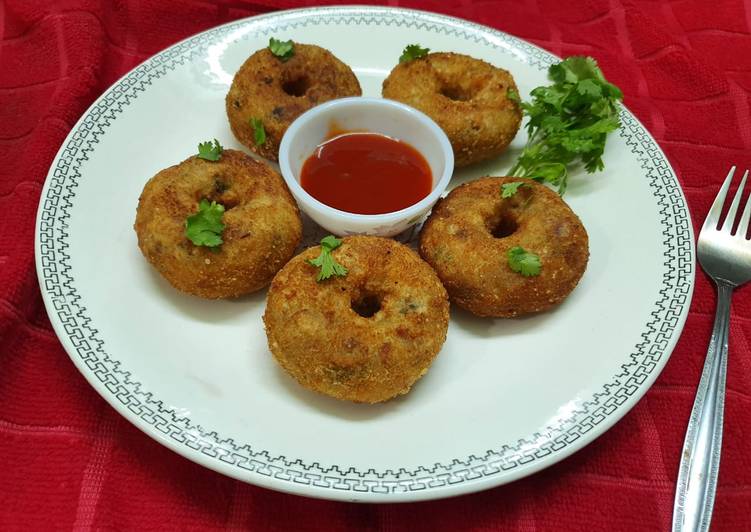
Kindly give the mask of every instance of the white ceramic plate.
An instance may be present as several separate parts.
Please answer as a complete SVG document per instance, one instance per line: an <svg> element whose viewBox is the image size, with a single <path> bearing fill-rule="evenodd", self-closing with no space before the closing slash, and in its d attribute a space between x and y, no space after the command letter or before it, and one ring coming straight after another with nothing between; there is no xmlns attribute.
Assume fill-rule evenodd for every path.
<svg viewBox="0 0 751 532"><path fill-rule="evenodd" d="M251 52L267 45L270 35L328 47L355 71L366 95L379 95L381 83L408 42L476 56L513 72L522 94L546 82L546 67L558 59L541 49L498 31L444 16L390 8L345 7L282 12L240 21L199 34L162 52L127 74L93 104L71 131L50 169L39 206L36 239L36 264L47 311L62 344L87 380L114 408L151 437L193 461L230 476L273 489L317 497L358 501L402 501L435 498L481 490L517 479L561 460L606 431L646 392L666 362L685 322L693 286L694 260L693 237L686 204L675 175L655 141L629 111L622 112L623 128L608 143L603 174L573 177L566 199L589 231L591 256L587 271L572 296L553 312L517 320L478 319L453 308L447 341L429 372L406 397L373 406L343 403L305 391L278 368L267 349L262 323L265 292L235 301L205 301L175 292L145 261L138 250L133 225L138 196L148 177L194 153L198 142L216 136L225 146L239 148L228 127L223 100L235 70ZM508 153L500 159L457 175L452 185L475 176L504 173L526 138L521 131Z"/></svg>

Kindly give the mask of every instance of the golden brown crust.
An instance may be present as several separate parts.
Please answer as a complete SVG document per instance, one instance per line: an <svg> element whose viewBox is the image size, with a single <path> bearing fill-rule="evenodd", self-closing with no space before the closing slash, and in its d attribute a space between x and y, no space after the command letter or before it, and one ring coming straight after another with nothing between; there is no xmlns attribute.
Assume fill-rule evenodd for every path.
<svg viewBox="0 0 751 532"><path fill-rule="evenodd" d="M337 98L362 95L360 85L352 70L327 50L317 46L295 43L293 56L285 63L265 48L257 51L246 60L236 74L225 101L227 113L232 131L240 142L263 157L276 161L282 136L294 119L304 112L318 104ZM258 147L255 143L254 130L250 124L251 117L262 120L266 134L266 142Z"/></svg>
<svg viewBox="0 0 751 532"><path fill-rule="evenodd" d="M289 260L301 239L302 225L298 209L281 176L266 164L255 160L240 151L225 149L219 162L211 162L193 156L178 164L160 171L147 182L139 199L135 224L139 247L148 261L178 290L205 298L235 297L255 291L267 285L278 270ZM186 218L198 211L198 204L204 198L224 205L226 209L222 219L225 226L222 236L224 242L218 250L194 245L185 235Z"/></svg>
<svg viewBox="0 0 751 532"><path fill-rule="evenodd" d="M264 319L270 349L279 364L304 387L339 399L370 403L380 402L408 392L413 383L426 372L445 340L448 324L448 297L434 271L409 248L390 239L365 236L344 237L342 245L333 252L334 257L350 271L344 276L316 282L317 269L306 262L320 255L320 246L310 248L294 258L275 276L269 291ZM380 300L380 310L370 317L364 317L352 310L353 303L368 298Z"/></svg>
<svg viewBox="0 0 751 532"><path fill-rule="evenodd" d="M518 105L507 97L508 89L517 90L513 78L509 72L478 59L455 53L431 53L424 57L397 65L383 83L382 93L384 97L405 103L420 110L432 118L446 133L453 147L456 167L460 167L496 156L503 152L516 134L520 126L522 116Z"/></svg>
<svg viewBox="0 0 751 532"><path fill-rule="evenodd" d="M487 177L456 187L448 196L437 203L421 231L419 253L435 270L445 286L453 302L479 316L512 317L546 310L560 303L575 287L586 269L589 254L587 233L579 219L555 192L532 180L513 177ZM517 245L540 256L542 267L539 276L525 277L508 266L507 251ZM518 181L526 183L511 198L501 199L500 184ZM505 233L514 230L508 237L496 238L491 234L499 228Z"/></svg>

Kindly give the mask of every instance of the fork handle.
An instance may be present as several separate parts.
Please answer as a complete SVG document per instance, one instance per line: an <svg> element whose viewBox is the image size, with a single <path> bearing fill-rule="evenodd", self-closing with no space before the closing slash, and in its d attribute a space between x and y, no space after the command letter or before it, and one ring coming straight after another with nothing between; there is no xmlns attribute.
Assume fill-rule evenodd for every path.
<svg viewBox="0 0 751 532"><path fill-rule="evenodd" d="M701 378L692 410L682 452L673 513L673 532L684 532L707 531L710 523L716 489L721 449L727 362L731 295L734 286L726 281L716 280L718 296L713 331Z"/></svg>

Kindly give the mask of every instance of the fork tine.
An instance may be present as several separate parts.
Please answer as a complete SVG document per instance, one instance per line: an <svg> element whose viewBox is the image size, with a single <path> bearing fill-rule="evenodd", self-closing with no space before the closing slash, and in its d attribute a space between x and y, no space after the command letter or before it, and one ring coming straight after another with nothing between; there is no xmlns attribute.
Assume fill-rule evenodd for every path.
<svg viewBox="0 0 751 532"><path fill-rule="evenodd" d="M724 222L720 230L729 234L732 230L735 220L737 211L748 174L748 169L744 174L728 211Z"/></svg>
<svg viewBox="0 0 751 532"><path fill-rule="evenodd" d="M736 232L736 236L745 240L747 232L749 223L751 217L751 194L746 202L739 224ZM745 172L744 179L748 175L748 171Z"/></svg>
<svg viewBox="0 0 751 532"><path fill-rule="evenodd" d="M725 199L728 190L737 166L732 166L712 205L701 230L716 229L719 222L722 209Z"/></svg>

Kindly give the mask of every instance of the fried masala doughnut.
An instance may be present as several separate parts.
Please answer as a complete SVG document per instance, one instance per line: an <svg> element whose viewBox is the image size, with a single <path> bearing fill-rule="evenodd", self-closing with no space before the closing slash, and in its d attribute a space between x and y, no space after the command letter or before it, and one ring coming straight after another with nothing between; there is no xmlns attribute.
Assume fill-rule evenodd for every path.
<svg viewBox="0 0 751 532"><path fill-rule="evenodd" d="M381 402L409 391L411 387L428 369L445 340L449 320L447 294L435 273L414 251L393 240L369 236L344 237L342 245L332 252L334 259L348 269L346 276L330 278L321 282L316 281L318 269L307 262L319 255L320 248L316 245L295 257L274 277L268 295L264 319L269 348L279 364L304 387L339 399L367 403Z"/></svg>
<svg viewBox="0 0 751 532"><path fill-rule="evenodd" d="M227 113L232 131L240 142L263 157L276 161L282 136L294 119L304 112L318 104L337 98L362 95L360 85L352 70L326 49L313 45L294 43L294 53L287 61L283 61L266 48L256 51L243 64L235 75L225 101ZM253 127L250 122L252 118L261 120L267 137L263 144L256 146Z"/></svg>
<svg viewBox="0 0 751 532"><path fill-rule="evenodd" d="M502 153L513 139L519 129L522 117L520 107L506 95L509 89L517 90L514 80L509 72L481 60L457 53L431 53L423 57L398 64L383 82L382 93L384 97L402 102L416 108L431 117L446 133L453 148L456 166L460 167L491 158Z"/></svg>
<svg viewBox="0 0 751 532"><path fill-rule="evenodd" d="M421 255L435 270L449 293L452 302L479 316L512 317L546 310L562 302L573 290L585 271L589 254L587 233L579 219L557 193L533 180L511 177L487 177L458 186L434 207L421 232L419 249ZM510 269L507 252L516 245L539 256L541 263L540 275L527 277ZM513 196L503 199L500 190L503 183L524 182Z"/></svg>
<svg viewBox="0 0 751 532"><path fill-rule="evenodd" d="M240 151L225 149L219 161L213 162L193 156L178 164L160 171L147 182L140 197L134 226L142 253L167 281L180 291L206 298L222 298L238 296L255 291L269 284L273 276L292 256L301 239L302 225L298 209L281 176L264 163L255 160ZM219 203L226 208L221 220L225 227L221 235L223 242L217 249L194 245L185 235L187 218L197 212L202 198Z"/></svg>

